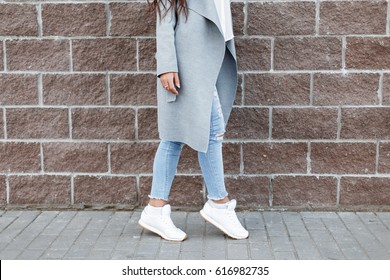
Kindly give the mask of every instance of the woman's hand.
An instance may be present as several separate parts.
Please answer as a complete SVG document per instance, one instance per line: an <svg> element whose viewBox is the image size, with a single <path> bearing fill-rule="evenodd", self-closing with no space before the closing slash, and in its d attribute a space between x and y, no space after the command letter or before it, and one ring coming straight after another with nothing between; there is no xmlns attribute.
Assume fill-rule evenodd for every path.
<svg viewBox="0 0 390 280"><path fill-rule="evenodd" d="M160 81L165 89L173 93L173 94L177 94L179 93L176 88L176 87L180 88L180 84L179 77L177 72L168 72L161 75L160 76Z"/></svg>

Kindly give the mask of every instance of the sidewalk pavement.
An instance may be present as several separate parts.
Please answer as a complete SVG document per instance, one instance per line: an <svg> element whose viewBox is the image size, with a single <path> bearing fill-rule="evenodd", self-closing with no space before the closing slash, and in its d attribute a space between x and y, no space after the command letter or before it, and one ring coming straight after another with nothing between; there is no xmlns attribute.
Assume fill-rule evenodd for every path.
<svg viewBox="0 0 390 280"><path fill-rule="evenodd" d="M188 212L172 211L172 220L187 233L188 239L180 243L166 241L139 226L140 211L10 211L0 211L0 259L93 259L97 260L110 259L230 259L306 259L390 259L390 212L238 212L239 219L250 232L250 237L245 240L234 240L229 238L213 226L203 220L198 212Z"/></svg>

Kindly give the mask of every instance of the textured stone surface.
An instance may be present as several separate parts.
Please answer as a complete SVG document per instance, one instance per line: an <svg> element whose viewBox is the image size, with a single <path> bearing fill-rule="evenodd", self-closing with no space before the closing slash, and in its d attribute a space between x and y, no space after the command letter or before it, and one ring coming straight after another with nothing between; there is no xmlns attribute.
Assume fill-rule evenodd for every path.
<svg viewBox="0 0 390 280"><path fill-rule="evenodd" d="M270 2L266 2L264 3L248 3L248 24L247 22L248 35L272 35L276 36L283 35L314 35L315 17L315 3L311 2L276 3Z"/></svg>
<svg viewBox="0 0 390 280"><path fill-rule="evenodd" d="M60 142L43 144L44 164L45 171L50 172L107 172L108 168L107 161L107 144L101 143L82 143Z"/></svg>
<svg viewBox="0 0 390 280"><path fill-rule="evenodd" d="M373 143L311 143L311 169L313 173L330 173L341 174L345 173L360 174L371 174L375 172L376 145Z"/></svg>
<svg viewBox="0 0 390 280"><path fill-rule="evenodd" d="M386 139L390 138L390 124L389 120L390 114L390 108L372 108L342 108L341 112L342 124L340 138L365 139L376 139L374 138Z"/></svg>
<svg viewBox="0 0 390 280"><path fill-rule="evenodd" d="M238 207L240 206L253 207L265 207L269 206L269 179L265 176L252 176L248 177L244 176L238 176L236 177L226 177L225 182L226 188L229 194L229 199L236 199Z"/></svg>
<svg viewBox="0 0 390 280"><path fill-rule="evenodd" d="M389 178L369 177L371 178L357 177L342 177L340 184L341 188L340 193L340 204L343 205L386 205L388 206L390 202L390 184Z"/></svg>
<svg viewBox="0 0 390 280"><path fill-rule="evenodd" d="M41 166L40 161L40 148L38 143L17 143L0 143L0 159L1 157L0 166L0 171L5 173L6 172L36 172L40 171Z"/></svg>
<svg viewBox="0 0 390 280"><path fill-rule="evenodd" d="M3 58L3 48L0 48L0 57L1 61L5 60ZM0 65L0 69L3 70L4 70L4 66L2 62ZM1 44L3 44L3 42L4 41L0 40Z"/></svg>
<svg viewBox="0 0 390 280"><path fill-rule="evenodd" d="M72 110L72 136L76 139L134 139L135 135L135 114L133 109L129 108L84 108L80 109L76 109Z"/></svg>
<svg viewBox="0 0 390 280"><path fill-rule="evenodd" d="M321 34L386 34L386 17L387 5L386 1L338 1L334 2L330 1L322 1L320 4L320 24L319 29Z"/></svg>
<svg viewBox="0 0 390 280"><path fill-rule="evenodd" d="M38 104L38 82L37 75L22 74L18 75L12 74L0 74L0 105L33 105Z"/></svg>
<svg viewBox="0 0 390 280"><path fill-rule="evenodd" d="M326 70L341 69L341 64L342 53L341 48L342 46L341 39L333 37L296 37L288 38L278 37L275 40L274 55L274 60L275 70Z"/></svg>
<svg viewBox="0 0 390 280"><path fill-rule="evenodd" d="M115 143L111 144L111 167L113 173L127 173L152 172L153 168L154 156L158 146L158 143L148 142L136 142L132 143Z"/></svg>
<svg viewBox="0 0 390 280"><path fill-rule="evenodd" d="M141 109L142 108L138 109L138 139L159 139L158 131L157 112L157 108L145 108Z"/></svg>
<svg viewBox="0 0 390 280"><path fill-rule="evenodd" d="M126 38L103 38L101 39L76 39L72 41L73 67L75 71L106 71L110 70L115 71L129 71L136 70L137 66L136 57L136 42L134 39Z"/></svg>
<svg viewBox="0 0 390 280"><path fill-rule="evenodd" d="M203 205L203 201L202 184L203 180L201 176L197 176L193 175L187 176L181 175L183 176L176 175L173 181L171 188L169 199L169 203L173 206L180 206L195 207L199 208ZM147 205L149 199L148 195L150 194L152 183L152 176L140 176L140 202L141 206Z"/></svg>
<svg viewBox="0 0 390 280"><path fill-rule="evenodd" d="M277 176L272 180L273 198L273 206L306 206L310 207L331 206L336 206L337 186L337 179L334 177L327 177L323 176L319 177L313 176Z"/></svg>
<svg viewBox="0 0 390 280"><path fill-rule="evenodd" d="M64 176L36 175L38 176L9 176L10 200L10 204L70 204L70 177Z"/></svg>
<svg viewBox="0 0 390 280"><path fill-rule="evenodd" d="M0 175L0 205L5 205L7 203L6 198L6 177L2 175Z"/></svg>
<svg viewBox="0 0 390 280"><path fill-rule="evenodd" d="M9 138L65 138L69 137L68 113L68 109L40 108L27 108L19 109L13 108L11 109L7 109L6 113L7 117L7 130Z"/></svg>
<svg viewBox="0 0 390 280"><path fill-rule="evenodd" d="M240 173L241 153L241 144L239 143L226 143L226 140L223 144L222 149L223 158L224 172L226 174L236 174Z"/></svg>
<svg viewBox="0 0 390 280"><path fill-rule="evenodd" d="M346 48L346 68L357 69L386 69L390 68L390 38L372 37L350 37L346 39L347 50Z"/></svg>
<svg viewBox="0 0 390 280"><path fill-rule="evenodd" d="M383 104L389 105L390 103L390 74L384 74L383 83L382 96L383 94Z"/></svg>
<svg viewBox="0 0 390 280"><path fill-rule="evenodd" d="M272 134L272 138L279 139L325 139L334 139L337 135L337 110L332 108L301 108L297 109L293 108L275 108L273 111L272 121L273 127Z"/></svg>
<svg viewBox="0 0 390 280"><path fill-rule="evenodd" d="M374 105L379 103L378 97L379 83L379 74L350 74L346 75L332 74L314 74L313 97L313 105Z"/></svg>
<svg viewBox="0 0 390 280"><path fill-rule="evenodd" d="M181 153L177 168L177 173L202 173L199 163L198 158L198 152L193 149L187 145L184 145Z"/></svg>
<svg viewBox="0 0 390 280"><path fill-rule="evenodd" d="M38 26L36 10L35 5L31 4L24 5L8 4L3 4L2 2L0 12L0 36L38 36Z"/></svg>
<svg viewBox="0 0 390 280"><path fill-rule="evenodd" d="M243 157L244 173L264 174L277 173L299 173L306 172L307 162L306 164L307 144L303 143L243 143Z"/></svg>
<svg viewBox="0 0 390 280"><path fill-rule="evenodd" d="M144 71L155 71L156 69L156 61L155 57L156 51L156 43L155 39L139 39L138 42L138 60L139 70Z"/></svg>
<svg viewBox="0 0 390 280"><path fill-rule="evenodd" d="M132 176L121 177L105 176L75 176L74 181L74 193L75 203L79 203L91 205L98 204L122 204L137 205L136 178Z"/></svg>
<svg viewBox="0 0 390 280"><path fill-rule="evenodd" d="M270 40L266 39L252 38L247 38L239 37L235 38L236 50L239 70L269 70L271 66L271 44Z"/></svg>
<svg viewBox="0 0 390 280"><path fill-rule="evenodd" d="M131 74L127 75L110 75L110 99L112 105L150 105L157 106L156 83L156 78L157 79L155 74Z"/></svg>
<svg viewBox="0 0 390 280"><path fill-rule="evenodd" d="M269 134L269 110L265 108L256 108L247 107L243 108L233 108L230 115L228 124L226 128L225 139L249 139L268 138Z"/></svg>
<svg viewBox="0 0 390 280"><path fill-rule="evenodd" d="M72 74L70 75L43 75L42 88L43 86L43 103L49 105L102 105L106 104L105 79L105 75L99 74Z"/></svg>
<svg viewBox="0 0 390 280"><path fill-rule="evenodd" d="M386 174L390 173L390 143L379 143L379 147L378 166L378 172L381 173L386 173Z"/></svg>
<svg viewBox="0 0 390 280"><path fill-rule="evenodd" d="M156 23L155 22L155 13L148 14L147 11L148 9L146 3L109 3L111 11L111 23L110 36L154 36Z"/></svg>
<svg viewBox="0 0 390 280"><path fill-rule="evenodd" d="M9 70L42 71L68 71L70 66L69 63L69 40L61 40L43 39L41 40L18 40L6 41L7 57L7 66Z"/></svg>
<svg viewBox="0 0 390 280"><path fill-rule="evenodd" d="M102 36L106 34L106 29L105 6L103 3L68 4L55 3L57 4L46 4L42 5L42 22L43 24L42 28L44 36Z"/></svg>
<svg viewBox="0 0 390 280"><path fill-rule="evenodd" d="M244 35L244 26L245 16L244 11L245 7L244 3L236 2L231 2L231 9L233 20L233 34L236 36Z"/></svg>
<svg viewBox="0 0 390 280"><path fill-rule="evenodd" d="M245 97L244 101L245 105L308 105L310 101L310 76L307 74L247 74L245 77Z"/></svg>
<svg viewBox="0 0 390 280"><path fill-rule="evenodd" d="M388 35L388 0L289 1L269 0L240 1L231 2L239 70L237 92L222 146L226 184L238 201L240 207L329 208L361 205L364 195L372 195L373 206L383 206L378 201L379 191L384 192L390 168L389 120L390 88L390 39ZM57 201L49 195L50 176L75 174L73 189L77 203L89 205L115 204L136 205L141 197L142 178L149 178L151 184L155 153L160 141L158 133L156 85L160 82L156 75L156 53L155 13L147 15L147 1L50 1L0 0L0 116L0 174L0 206L6 202L6 188L2 188L2 176L23 176L27 174L47 179L33 179L20 194L27 190L27 198L32 201L33 187L39 187L38 181L45 185L35 201ZM206 194L202 192L204 185L197 152L184 145L172 193L176 206L201 207ZM337 204L342 187L334 188L335 178L374 178L377 173L384 180L379 183L375 179L370 186L378 186L378 192L363 187L364 182L360 180L344 194L345 204ZM277 252L262 251L260 255L275 258L301 258L305 253L300 251L278 252L279 242L271 241ZM334 258L354 255L343 247L331 254L321 245L317 253ZM260 256L257 246L245 255ZM58 195L61 207L70 202L70 194L66 201ZM100 253L84 250L84 254L97 257ZM33 256L37 251L29 250L22 256ZM205 256L219 256L210 249ZM234 256L226 250L227 258ZM137 259L143 251L137 250ZM72 249L69 258L75 255Z"/></svg>

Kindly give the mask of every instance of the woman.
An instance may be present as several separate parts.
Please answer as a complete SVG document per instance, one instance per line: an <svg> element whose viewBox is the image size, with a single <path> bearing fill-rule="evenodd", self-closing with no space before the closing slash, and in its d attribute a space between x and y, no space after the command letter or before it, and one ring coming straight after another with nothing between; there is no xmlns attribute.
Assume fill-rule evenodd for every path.
<svg viewBox="0 0 390 280"><path fill-rule="evenodd" d="M170 190L176 171L182 149L185 144L198 151L198 159L208 192L207 201L200 213L203 218L217 227L232 238L243 239L248 237L248 231L243 228L235 213L236 200L229 200L224 181L222 150L223 136L235 97L237 84L237 68L230 7L230 0L156 0L148 2L152 12L156 11L157 16L156 29L157 51L157 82L158 128L161 140L154 159L152 187L148 204L142 212L139 225L159 235L166 240L181 241L187 237L186 233L176 227L170 217L171 210L168 200Z"/></svg>

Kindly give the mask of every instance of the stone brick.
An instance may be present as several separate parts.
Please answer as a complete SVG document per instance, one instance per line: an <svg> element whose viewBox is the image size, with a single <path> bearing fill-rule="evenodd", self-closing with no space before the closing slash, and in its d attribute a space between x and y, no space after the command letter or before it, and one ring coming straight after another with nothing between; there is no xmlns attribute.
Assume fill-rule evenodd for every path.
<svg viewBox="0 0 390 280"><path fill-rule="evenodd" d="M236 138L245 139L249 138L251 139L264 138L268 138L269 134L269 109L265 108L254 108L248 107L240 108L234 107L231 112L228 123L226 128L225 139L238 139Z"/></svg>
<svg viewBox="0 0 390 280"><path fill-rule="evenodd" d="M43 39L41 40L18 40L6 41L7 57L7 64L8 70L43 71L69 71L69 40L61 40Z"/></svg>
<svg viewBox="0 0 390 280"><path fill-rule="evenodd" d="M348 37L346 40L346 68L355 69L376 69L385 70L390 68L390 38L376 37Z"/></svg>
<svg viewBox="0 0 390 280"><path fill-rule="evenodd" d="M198 158L198 152L187 145L184 145L181 153L180 156L179 163L178 161L177 173L202 173L199 163Z"/></svg>
<svg viewBox="0 0 390 280"><path fill-rule="evenodd" d="M159 143L147 142L136 142L132 143L115 143L111 144L111 167L113 173L134 173L145 172L152 173L153 169L153 165L155 153L158 147Z"/></svg>
<svg viewBox="0 0 390 280"><path fill-rule="evenodd" d="M375 143L311 143L311 167L313 173L328 173L341 174L345 173L362 174L371 174L375 172L375 167L376 147Z"/></svg>
<svg viewBox="0 0 390 280"><path fill-rule="evenodd" d="M7 126L7 130L8 138L69 138L68 109L39 108L11 108L6 110Z"/></svg>
<svg viewBox="0 0 390 280"><path fill-rule="evenodd" d="M238 78L237 85L236 95L235 99L233 103L233 106L239 105L243 105L242 98L243 91L244 87L243 78L244 75L240 74L238 74Z"/></svg>
<svg viewBox="0 0 390 280"><path fill-rule="evenodd" d="M342 122L340 138L344 138L365 139L372 139L377 138L382 139L386 138L386 139L390 138L390 122L388 121L390 117L390 108L342 108L342 118L341 116Z"/></svg>
<svg viewBox="0 0 390 280"><path fill-rule="evenodd" d="M111 25L110 36L154 36L156 31L155 28L156 24L155 20L155 13L149 14L147 13L148 9L146 3L109 3L111 11Z"/></svg>
<svg viewBox="0 0 390 280"><path fill-rule="evenodd" d="M386 34L386 15L387 5L386 1L338 1L334 2L330 1L325 1L320 3L320 23L319 30L321 34Z"/></svg>
<svg viewBox="0 0 390 280"><path fill-rule="evenodd" d="M43 143L44 165L45 172L108 172L107 155L107 144L103 143L91 143L69 142L56 142L52 143Z"/></svg>
<svg viewBox="0 0 390 280"><path fill-rule="evenodd" d="M2 62L4 60L3 55L3 48L0 48L0 58ZM0 63L0 70L3 71L4 69L4 63ZM3 45L3 41L1 39L0 41L1 45Z"/></svg>
<svg viewBox="0 0 390 280"><path fill-rule="evenodd" d="M102 105L106 104L105 75L101 74L73 74L69 75L43 75L43 103L50 105Z"/></svg>
<svg viewBox="0 0 390 280"><path fill-rule="evenodd" d="M44 37L45 36L101 36L106 35L106 26L105 5L102 3L85 3L81 4L67 3L61 4L58 3L54 4L42 4L42 28Z"/></svg>
<svg viewBox="0 0 390 280"><path fill-rule="evenodd" d="M138 139L159 139L158 131L157 110L156 108L139 108L138 111Z"/></svg>
<svg viewBox="0 0 390 280"><path fill-rule="evenodd" d="M0 111L1 115L0 120L0 138L4 138L4 124L3 113L4 109L1 109Z"/></svg>
<svg viewBox="0 0 390 280"><path fill-rule="evenodd" d="M390 143L379 143L379 153L378 168L378 172L381 173L390 173Z"/></svg>
<svg viewBox="0 0 390 280"><path fill-rule="evenodd" d="M38 143L18 143L14 142L12 143L0 143L0 159L1 157L0 166L0 172L8 173L15 172L39 172L41 167L40 162L40 147Z"/></svg>
<svg viewBox="0 0 390 280"><path fill-rule="evenodd" d="M310 105L310 75L306 74L245 74L245 96L244 101L245 105Z"/></svg>
<svg viewBox="0 0 390 280"><path fill-rule="evenodd" d="M272 138L277 139L285 138L290 139L335 139L337 135L337 108L276 108L273 109L272 124L273 128L272 133Z"/></svg>
<svg viewBox="0 0 390 280"><path fill-rule="evenodd" d="M172 206L191 207L195 207L200 208L203 204L203 199L202 186L203 180L201 176L190 175L188 176L175 176L172 185L169 197L169 202ZM149 199L148 195L149 195L151 191L152 181L153 180L152 176L140 176L140 205L143 206L147 205Z"/></svg>
<svg viewBox="0 0 390 280"><path fill-rule="evenodd" d="M156 61L155 57L156 51L156 43L155 39L139 39L138 42L138 56L139 70L144 71L155 71L156 69Z"/></svg>
<svg viewBox="0 0 390 280"><path fill-rule="evenodd" d="M12 204L70 204L71 187L70 184L70 177L66 176L37 175L37 176L9 176L10 199L9 203Z"/></svg>
<svg viewBox="0 0 390 280"><path fill-rule="evenodd" d="M313 97L313 105L372 105L378 104L379 76L378 74L363 74L357 73L359 74L338 75L340 74L314 74Z"/></svg>
<svg viewBox="0 0 390 280"><path fill-rule="evenodd" d="M7 201L6 200L6 177L4 175L0 175L0 205L2 206L6 205Z"/></svg>
<svg viewBox="0 0 390 280"><path fill-rule="evenodd" d="M89 205L102 204L124 204L137 205L136 178L133 176L120 177L106 176L75 176L74 181L74 191L75 203L79 204L80 203Z"/></svg>
<svg viewBox="0 0 390 280"><path fill-rule="evenodd" d="M315 3L311 2L274 3L270 2L262 3L248 3L248 24L247 22L248 35L271 35L275 36L284 35L310 35L315 33Z"/></svg>
<svg viewBox="0 0 390 280"><path fill-rule="evenodd" d="M384 74L383 79L382 93L383 99L382 103L385 105L390 105L390 74Z"/></svg>
<svg viewBox="0 0 390 280"><path fill-rule="evenodd" d="M74 70L79 71L132 71L137 70L136 51L136 42L134 39L126 38L101 38L97 39L87 39L73 40L73 60Z"/></svg>
<svg viewBox="0 0 390 280"><path fill-rule="evenodd" d="M38 27L36 9L35 5L29 4L20 5L18 4L8 4L2 3L0 11L0 36L38 36Z"/></svg>
<svg viewBox="0 0 390 280"><path fill-rule="evenodd" d="M273 198L273 206L302 206L311 207L332 206L336 206L337 186L337 179L333 177L326 177L322 176L318 177L314 176L277 176L272 180Z"/></svg>
<svg viewBox="0 0 390 280"><path fill-rule="evenodd" d="M110 82L110 94L111 92L110 100L112 105L150 105L157 106L156 82L158 82L155 74L131 74L127 75L111 75Z"/></svg>
<svg viewBox="0 0 390 280"><path fill-rule="evenodd" d="M342 177L340 185L341 185L340 192L340 205L362 205L366 206L371 205L382 205L386 206L390 205L390 182L389 178L372 177L368 178L362 177Z"/></svg>
<svg viewBox="0 0 390 280"><path fill-rule="evenodd" d="M278 37L275 40L274 55L274 60L275 70L328 70L339 69L341 68L342 48L341 39L330 37L302 37L286 38Z"/></svg>
<svg viewBox="0 0 390 280"><path fill-rule="evenodd" d="M279 173L299 173L306 172L307 164L306 160L307 154L307 143L243 143L243 157L244 173L266 174Z"/></svg>
<svg viewBox="0 0 390 280"><path fill-rule="evenodd" d="M231 4L231 9L233 21L233 32L235 36L245 35L244 34L244 29L245 13L244 15L245 3L233 2Z"/></svg>
<svg viewBox="0 0 390 280"><path fill-rule="evenodd" d="M77 139L135 139L135 114L133 109L129 108L77 108L72 110L72 138Z"/></svg>
<svg viewBox="0 0 390 280"><path fill-rule="evenodd" d="M0 74L0 105L31 105L38 104L38 81L36 75L20 74Z"/></svg>
<svg viewBox="0 0 390 280"><path fill-rule="evenodd" d="M266 39L252 38L239 38L235 38L236 50L237 50L238 68L240 70L270 70L271 64L271 44L270 40Z"/></svg>
<svg viewBox="0 0 390 280"><path fill-rule="evenodd" d="M225 182L226 188L229 194L229 199L236 199L240 207L256 207L256 208L269 206L269 179L265 176L238 176L236 177L226 177Z"/></svg>
<svg viewBox="0 0 390 280"><path fill-rule="evenodd" d="M240 172L241 156L241 144L239 143L229 143L224 142L222 147L224 171L225 174L239 174Z"/></svg>

